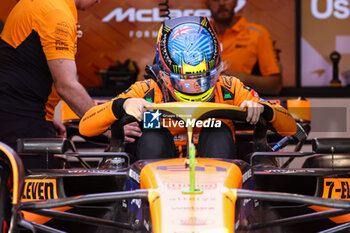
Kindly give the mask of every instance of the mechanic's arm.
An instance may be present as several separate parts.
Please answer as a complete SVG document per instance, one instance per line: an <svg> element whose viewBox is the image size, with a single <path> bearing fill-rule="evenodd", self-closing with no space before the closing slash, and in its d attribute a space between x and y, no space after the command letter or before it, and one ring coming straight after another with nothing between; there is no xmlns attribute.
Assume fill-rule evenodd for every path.
<svg viewBox="0 0 350 233"><path fill-rule="evenodd" d="M61 97L78 116L81 117L91 108L95 105L92 99L87 92L83 86L78 82L77 78L77 73L76 64L74 60L64 59L56 59L48 61L48 65L53 78L54 84L57 92Z"/></svg>
<svg viewBox="0 0 350 233"><path fill-rule="evenodd" d="M120 98L116 98L104 104L96 106L89 110L83 117L80 122L79 126L79 130L82 135L89 136L95 136L100 134L106 131L116 120L121 118L126 113L135 117L138 121L142 121L143 110L146 109L151 110L153 105L142 98L132 98L124 99Z"/></svg>
<svg viewBox="0 0 350 233"><path fill-rule="evenodd" d="M223 74L236 77L242 82L248 86L252 87L254 89L260 93L262 93L265 95L277 95L281 92L282 86L282 77L280 73L278 74L271 75L265 76L261 76L243 73L244 72L236 72L228 70L226 70L221 73Z"/></svg>

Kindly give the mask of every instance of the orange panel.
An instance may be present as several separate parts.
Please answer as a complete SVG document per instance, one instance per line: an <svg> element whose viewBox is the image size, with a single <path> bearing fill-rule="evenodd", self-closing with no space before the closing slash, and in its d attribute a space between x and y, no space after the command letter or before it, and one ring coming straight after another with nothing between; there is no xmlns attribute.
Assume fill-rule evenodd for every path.
<svg viewBox="0 0 350 233"><path fill-rule="evenodd" d="M189 168L185 168L185 159L180 158L160 161L147 164L142 170L140 176L140 182L141 188L154 189L149 195L149 199L154 233L165 232L198 232L202 231L209 232L234 232L234 226L236 195L235 192L229 189L242 188L242 175L240 169L234 164L218 160L202 158L196 159L196 188L204 191L200 194L184 194L182 191L189 188Z"/></svg>
<svg viewBox="0 0 350 233"><path fill-rule="evenodd" d="M350 214L345 214L347 215L344 215L336 217L329 218L329 219L338 224L342 223L346 223L350 221ZM329 210L330 210L334 209L332 208L317 206L312 206L308 207L318 212Z"/></svg>
<svg viewBox="0 0 350 233"><path fill-rule="evenodd" d="M287 100L287 104L288 110L293 117L298 120L309 121L311 121L311 105L309 101L307 100L301 100L298 99L294 100Z"/></svg>
<svg viewBox="0 0 350 233"><path fill-rule="evenodd" d="M36 214L30 212L24 211L22 211L24 219L28 221L32 221L41 224L43 224L47 222L52 219L51 217L47 217ZM72 207L57 207L59 208L54 208L51 210L62 211L66 211L70 209L72 209Z"/></svg>
<svg viewBox="0 0 350 233"><path fill-rule="evenodd" d="M63 102L62 100L61 105L61 121L63 122L76 119L80 119L79 118L71 109L64 100Z"/></svg>

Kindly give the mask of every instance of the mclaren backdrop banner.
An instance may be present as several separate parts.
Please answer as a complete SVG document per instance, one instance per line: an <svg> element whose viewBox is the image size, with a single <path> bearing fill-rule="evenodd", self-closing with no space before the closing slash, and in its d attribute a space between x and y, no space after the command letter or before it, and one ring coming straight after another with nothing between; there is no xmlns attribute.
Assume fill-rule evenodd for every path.
<svg viewBox="0 0 350 233"><path fill-rule="evenodd" d="M159 6L160 2L164 4L165 0L105 0L86 11L79 11L79 18L80 30L84 33L78 42L77 64L80 81L84 86L91 87L102 86L101 78L96 72L107 69L118 61L123 62L128 59L136 62L140 70L139 80L143 78L145 64L152 64L155 54L156 38L161 22L165 19L161 17L160 9L165 9L165 6ZM238 0L238 5L236 9L239 13L244 15L250 21L264 25L270 32L273 40L276 41L276 48L281 51L280 56L280 60L282 65L283 81L283 86L295 86L295 0ZM168 0L171 14L171 17L175 17L189 15L206 16L210 16L210 12L206 7L205 0ZM0 20L4 21L17 0L2 0L0 11Z"/></svg>
<svg viewBox="0 0 350 233"><path fill-rule="evenodd" d="M165 0L106 0L85 12L79 12L79 19L83 36L79 41L78 47L77 62L80 80L84 86L101 86L101 80L99 75L95 74L96 71L106 69L118 60L124 62L127 58L136 62L140 70L139 80L143 78L145 64L152 64L155 55L156 39L161 22L165 19L161 17L160 9L164 9L164 6L158 6ZM283 67L283 82L285 86L291 86L295 85L295 61L294 20L295 10L294 1L288 0L277 1L265 0L254 1L242 0L238 0L236 11L240 11L250 21L262 24L271 32L273 40L277 41L276 47L282 51L280 56ZM205 0L193 0L189 1L181 0L169 0L170 14L172 18L180 16L192 15L201 16L211 16L210 12L206 7Z"/></svg>
<svg viewBox="0 0 350 233"><path fill-rule="evenodd" d="M87 11L80 14L79 19L83 33L83 37L79 41L78 48L77 63L79 72L80 80L85 86L99 86L101 81L97 75L93 75L97 70L106 69L111 65L115 64L117 60L123 62L128 59L136 62L141 72L138 78L142 80L142 75L146 64L152 64L153 60L155 56L156 40L161 23L165 18L160 16L163 14L159 9L165 9L165 6L159 6L160 0L149 0L145 1L137 0L107 0ZM170 0L171 14L171 18L175 17L189 15L206 16L210 16L210 12L204 5L202 0L178 1L177 2Z"/></svg>
<svg viewBox="0 0 350 233"><path fill-rule="evenodd" d="M301 0L302 13L301 17L302 27L301 50L301 85L305 87L308 86L329 86L332 79L333 67L333 63L330 58L330 54L335 51L339 53L341 57L338 64L339 70L339 78L342 86L350 85L350 0Z"/></svg>

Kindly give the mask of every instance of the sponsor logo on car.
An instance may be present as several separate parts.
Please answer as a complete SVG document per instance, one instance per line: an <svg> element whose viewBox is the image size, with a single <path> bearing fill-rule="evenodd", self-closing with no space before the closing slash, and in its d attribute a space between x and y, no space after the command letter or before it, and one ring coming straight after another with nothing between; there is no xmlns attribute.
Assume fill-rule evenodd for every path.
<svg viewBox="0 0 350 233"><path fill-rule="evenodd" d="M324 181L323 193L322 197L325 198L345 199L348 200L350 199L350 179L348 178L325 178Z"/></svg>
<svg viewBox="0 0 350 233"><path fill-rule="evenodd" d="M57 194L56 185L56 180L54 179L42 179L44 180L38 179L26 179L25 181L23 194L22 198L22 202L23 201L46 200L58 198Z"/></svg>

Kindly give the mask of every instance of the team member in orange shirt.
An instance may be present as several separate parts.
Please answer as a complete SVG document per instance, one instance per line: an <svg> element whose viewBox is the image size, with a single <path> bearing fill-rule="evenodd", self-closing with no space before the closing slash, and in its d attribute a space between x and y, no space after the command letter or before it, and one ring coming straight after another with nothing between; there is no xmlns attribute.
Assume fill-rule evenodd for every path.
<svg viewBox="0 0 350 233"><path fill-rule="evenodd" d="M270 35L266 28L258 24L248 22L243 16L235 16L234 10L237 4L237 0L206 0L207 5L211 12L214 23L214 27L221 45L222 53L222 60L226 67L225 74L238 77L242 82L265 95L276 95L280 93L282 85L281 71L278 63L276 55Z"/></svg>
<svg viewBox="0 0 350 233"><path fill-rule="evenodd" d="M107 130L116 120L121 118L125 113L130 114L140 121L142 120L142 113L145 108L152 109L152 103L158 103L182 101L202 101L231 104L247 109L247 121L252 124L256 123L261 115L282 135L294 134L296 130L296 122L285 109L278 105L273 104L260 98L256 92L232 76L220 75L221 62L219 45L214 31L207 19L202 17L180 17L164 22L158 34L156 59L159 72L154 71L151 79L137 82L124 92L107 103L93 107L85 114L80 123L79 129L81 134L88 136L92 136L100 134ZM233 158L235 154L235 149L233 133L233 125L225 122L220 128L208 129L203 128L199 134L198 153L208 157ZM175 156L174 140L166 127L162 129L145 130L137 143L136 155L138 159L145 159ZM175 129L169 128L170 132L174 135Z"/></svg>
<svg viewBox="0 0 350 233"><path fill-rule="evenodd" d="M76 78L77 74L75 59L77 44L77 28L78 24L77 9L84 10L101 1L99 0L21 0L13 8L7 19L0 38L0 140L15 148L17 138L50 137L55 137L56 135L53 119L53 111L60 98L64 99L75 113L81 117L89 109L94 106L94 102ZM63 136L65 130L61 128L60 132ZM52 95L56 88L58 95Z"/></svg>

